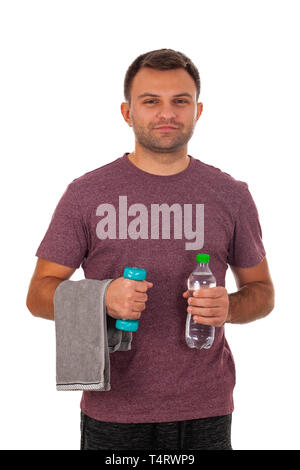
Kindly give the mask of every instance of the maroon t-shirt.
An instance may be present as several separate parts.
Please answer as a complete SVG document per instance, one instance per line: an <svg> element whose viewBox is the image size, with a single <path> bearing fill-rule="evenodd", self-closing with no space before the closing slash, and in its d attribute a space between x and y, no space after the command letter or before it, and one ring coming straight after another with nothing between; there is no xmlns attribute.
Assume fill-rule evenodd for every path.
<svg viewBox="0 0 300 470"><path fill-rule="evenodd" d="M121 277L125 266L146 268L147 278L154 286L148 290L148 300L139 322L139 330L133 333L132 350L115 352L110 355L111 373L111 390L107 392L83 391L81 410L94 419L113 422L134 423L186 420L228 414L233 411L233 390L235 383L235 370L233 358L224 334L224 327L217 328L213 345L209 350L190 349L185 343L185 329L187 301L181 295L187 288L187 278L196 265L196 253L210 254L210 266L219 286L225 286L225 276L228 264L246 268L260 263L265 256L258 213L247 184L212 166L192 157L187 168L179 173L167 176L151 174L136 167L125 155L74 180L66 188L53 214L49 227L35 255L69 267L83 269L85 278L102 280Z"/></svg>

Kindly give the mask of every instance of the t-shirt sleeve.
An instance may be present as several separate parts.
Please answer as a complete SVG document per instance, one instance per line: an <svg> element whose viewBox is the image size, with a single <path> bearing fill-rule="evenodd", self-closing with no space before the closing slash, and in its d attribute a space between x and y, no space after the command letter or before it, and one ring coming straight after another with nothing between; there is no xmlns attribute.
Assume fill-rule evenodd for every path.
<svg viewBox="0 0 300 470"><path fill-rule="evenodd" d="M260 263L266 255L262 239L262 233L257 208L248 188L248 186L245 182L246 186L235 222L234 233L229 245L228 256L227 261L229 265L245 268L254 266Z"/></svg>
<svg viewBox="0 0 300 470"><path fill-rule="evenodd" d="M53 214L48 228L36 252L36 256L73 268L79 268L87 254L88 249L87 234L80 209L77 202L75 193L72 187L72 183L70 183L63 194L56 207Z"/></svg>

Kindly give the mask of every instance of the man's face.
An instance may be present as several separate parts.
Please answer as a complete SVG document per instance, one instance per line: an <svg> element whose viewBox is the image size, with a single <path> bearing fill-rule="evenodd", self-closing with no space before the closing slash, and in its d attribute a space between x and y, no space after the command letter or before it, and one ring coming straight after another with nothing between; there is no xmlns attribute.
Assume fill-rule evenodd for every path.
<svg viewBox="0 0 300 470"><path fill-rule="evenodd" d="M167 153L177 151L186 145L192 136L197 121L202 111L202 103L197 104L196 87L194 80L183 68L165 71L161 71L144 67L139 70L133 80L131 90L131 106L123 107L122 112L127 122L132 125L137 142L146 148L154 152Z"/></svg>

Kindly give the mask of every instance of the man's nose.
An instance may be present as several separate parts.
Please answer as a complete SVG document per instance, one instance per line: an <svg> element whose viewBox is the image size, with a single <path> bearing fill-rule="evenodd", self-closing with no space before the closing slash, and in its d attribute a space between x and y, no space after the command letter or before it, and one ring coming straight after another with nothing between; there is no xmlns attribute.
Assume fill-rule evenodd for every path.
<svg viewBox="0 0 300 470"><path fill-rule="evenodd" d="M172 105L162 105L158 111L157 113L157 117L166 120L171 119L176 117L176 113Z"/></svg>

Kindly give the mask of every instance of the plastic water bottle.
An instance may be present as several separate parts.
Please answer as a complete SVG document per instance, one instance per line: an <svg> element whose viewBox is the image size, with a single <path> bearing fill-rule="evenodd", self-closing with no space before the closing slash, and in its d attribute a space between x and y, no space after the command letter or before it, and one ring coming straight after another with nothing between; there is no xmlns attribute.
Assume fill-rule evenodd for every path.
<svg viewBox="0 0 300 470"><path fill-rule="evenodd" d="M125 267L123 274L124 279L125 278L142 281L146 279L146 274L147 274L146 270L141 268L135 267ZM116 328L120 330L129 331L137 331L139 322L137 321L139 320L127 320L117 319L116 324Z"/></svg>
<svg viewBox="0 0 300 470"><path fill-rule="evenodd" d="M191 348L204 349L209 349L213 344L215 333L215 327L210 325L203 325L194 321L191 314L187 314L186 325L186 333L185 333L187 345ZM189 293L189 297L193 297L193 292L200 289L214 287L216 286L216 280L209 267L209 260L210 258L208 254L196 254L197 265L190 275L187 281L187 285Z"/></svg>

